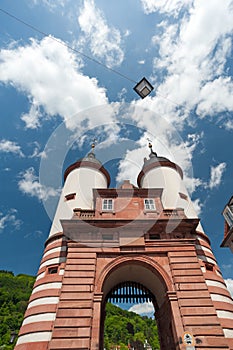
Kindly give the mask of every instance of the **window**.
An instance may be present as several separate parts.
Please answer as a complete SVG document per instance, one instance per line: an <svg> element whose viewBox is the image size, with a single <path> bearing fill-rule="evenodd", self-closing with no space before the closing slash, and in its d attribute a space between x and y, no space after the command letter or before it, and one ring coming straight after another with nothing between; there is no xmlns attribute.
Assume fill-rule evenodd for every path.
<svg viewBox="0 0 233 350"><path fill-rule="evenodd" d="M48 270L48 274L56 274L58 271L58 266L51 266L53 267L49 267Z"/></svg>
<svg viewBox="0 0 233 350"><path fill-rule="evenodd" d="M144 199L144 206L146 210L153 210L157 209L155 207L154 199Z"/></svg>
<svg viewBox="0 0 233 350"><path fill-rule="evenodd" d="M69 193L71 194L67 194L65 197L66 200L68 201L74 199L75 199L76 193Z"/></svg>
<svg viewBox="0 0 233 350"><path fill-rule="evenodd" d="M102 203L102 210L105 211L112 211L113 209L113 199L104 199Z"/></svg>
<svg viewBox="0 0 233 350"><path fill-rule="evenodd" d="M154 240L159 240L160 239L160 235L158 234L150 233L149 238L149 239Z"/></svg>
<svg viewBox="0 0 233 350"><path fill-rule="evenodd" d="M111 234L103 234L102 237L103 240L113 240L113 235Z"/></svg>

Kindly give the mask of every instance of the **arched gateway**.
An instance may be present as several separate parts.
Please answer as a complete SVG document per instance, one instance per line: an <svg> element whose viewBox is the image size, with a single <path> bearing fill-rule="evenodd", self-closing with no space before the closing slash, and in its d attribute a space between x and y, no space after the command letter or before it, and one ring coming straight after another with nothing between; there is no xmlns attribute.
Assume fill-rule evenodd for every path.
<svg viewBox="0 0 233 350"><path fill-rule="evenodd" d="M133 288L139 286L146 297L151 299L154 305L162 350L233 349L233 303L211 249L209 239L203 231L182 180L182 169L164 157L159 157L152 150L138 177L138 188L126 180L119 188L109 188L110 178L108 173L92 152L85 158L73 164L66 170L64 186L38 273L15 350L103 350L103 329L105 304L109 296L113 296L119 286L127 290L126 295L133 294Z"/></svg>
<svg viewBox="0 0 233 350"><path fill-rule="evenodd" d="M98 341L98 337L100 334L100 343L99 348L102 349L103 332L104 320L105 304L108 298L112 298L114 301L114 295L110 293L115 287L128 285L128 292L127 297L132 300L139 301L144 301L149 298L153 303L155 311L155 315L158 325L161 346L165 349L175 349L175 342L178 342L177 334L174 333L172 307L168 297L168 290L173 291L173 286L165 270L152 259L147 256L142 254L140 257L133 255L126 257L118 257L104 267L97 285L96 292L102 293L100 328L96 330L97 336L97 340L93 335L93 342ZM131 290L134 286L139 289L144 287L147 298L137 294L133 295ZM115 301L126 301L124 295L118 298L116 293L115 295Z"/></svg>

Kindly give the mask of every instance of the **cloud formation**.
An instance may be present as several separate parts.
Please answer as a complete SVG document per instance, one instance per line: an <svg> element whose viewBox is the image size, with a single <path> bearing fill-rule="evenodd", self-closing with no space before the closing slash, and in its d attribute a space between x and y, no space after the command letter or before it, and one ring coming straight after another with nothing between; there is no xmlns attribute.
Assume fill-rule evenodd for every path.
<svg viewBox="0 0 233 350"><path fill-rule="evenodd" d="M105 91L105 89L98 87L98 81L94 78L90 78L82 74L81 70L82 64L73 53L69 51L64 42L58 39L55 40L51 37L46 37L40 41L31 38L31 43L24 46L17 46L1 50L0 55L0 81L6 84L11 84L19 91L27 95L31 106L29 112L22 115L22 119L25 123L27 128L36 128L41 124L42 118L47 118L58 115L62 117L69 128L69 118L81 111L91 107L108 103ZM81 125L82 119L76 120L76 127Z"/></svg>
<svg viewBox="0 0 233 350"><path fill-rule="evenodd" d="M89 46L92 54L98 59L104 62L108 67L112 67L117 66L121 64L124 58L124 53L121 47L122 44L120 31L112 26L109 26L107 23L103 13L96 6L94 0L84 0L84 4L81 10L78 18L78 22L83 34L79 40L79 44L85 48Z"/></svg>
<svg viewBox="0 0 233 350"><path fill-rule="evenodd" d="M233 91L232 77L227 76L227 60L231 53L232 46L230 37L233 32L233 8L230 0L226 0L223 4L216 0L210 2L197 0L193 1L165 1L141 0L147 13L158 11L169 14L157 25L157 32L151 40L157 53L154 59L154 72L156 88L156 96L150 99L150 104L152 108L176 123L183 125L184 121L197 114L201 118L208 116L214 116L226 111L231 112L233 108L233 103L231 98ZM178 20L174 20L174 13L179 12L182 7L184 11L180 12Z"/></svg>
<svg viewBox="0 0 233 350"><path fill-rule="evenodd" d="M133 312L134 312L140 315L144 315L153 316L154 310L154 308L152 302L143 302L145 303L136 304L130 307L128 311Z"/></svg>
<svg viewBox="0 0 233 350"><path fill-rule="evenodd" d="M0 232L1 232L8 226L10 226L17 230L19 230L22 224L22 221L16 217L18 212L15 208L13 208L9 210L4 214L3 212L0 212Z"/></svg>
<svg viewBox="0 0 233 350"><path fill-rule="evenodd" d="M158 11L162 13L165 13L177 16L180 10L184 7L190 6L192 2L191 0L141 0L141 2L143 9L146 14L149 14Z"/></svg>
<svg viewBox="0 0 233 350"><path fill-rule="evenodd" d="M11 153L19 155L20 157L24 157L24 155L22 151L21 152L21 148L16 142L4 139L0 140L0 152L5 153Z"/></svg>
<svg viewBox="0 0 233 350"><path fill-rule="evenodd" d="M211 169L210 179L209 184L209 188L212 189L219 186L221 182L223 174L226 168L226 163L223 162L219 164L216 167L212 166Z"/></svg>
<svg viewBox="0 0 233 350"><path fill-rule="evenodd" d="M35 169L32 167L20 174L21 178L18 183L19 190L23 193L32 197L36 197L37 199L46 201L47 199L51 197L55 197L59 196L60 192L60 190L55 189L51 187L47 187L43 185L39 182L39 178L35 174Z"/></svg>

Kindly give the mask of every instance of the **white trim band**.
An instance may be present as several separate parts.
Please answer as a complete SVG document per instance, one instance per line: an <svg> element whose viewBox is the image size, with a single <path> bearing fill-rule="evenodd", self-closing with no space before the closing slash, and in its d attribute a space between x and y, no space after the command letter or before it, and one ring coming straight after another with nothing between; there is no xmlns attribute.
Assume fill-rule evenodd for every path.
<svg viewBox="0 0 233 350"><path fill-rule="evenodd" d="M62 283L60 282L50 282L52 283L48 283L42 284L38 286L33 289L32 294L36 293L37 292L49 289L60 289L62 287Z"/></svg>
<svg viewBox="0 0 233 350"><path fill-rule="evenodd" d="M213 294L211 293L210 295L212 300L215 301L225 302L228 303L233 304L233 302L231 298L229 297L218 294Z"/></svg>
<svg viewBox="0 0 233 350"><path fill-rule="evenodd" d="M205 251L211 253L213 256L213 254L212 250L204 246L200 245L197 244L196 247L196 249Z"/></svg>
<svg viewBox="0 0 233 350"><path fill-rule="evenodd" d="M45 272L43 272L37 276L36 281L44 277L45 276Z"/></svg>
<svg viewBox="0 0 233 350"><path fill-rule="evenodd" d="M19 337L16 345L22 344L25 343L35 342L50 341L52 336L52 332L34 332L36 333L32 333L24 335L23 335Z"/></svg>
<svg viewBox="0 0 233 350"><path fill-rule="evenodd" d="M220 318L224 318L233 319L233 312L229 311L221 310L216 310L217 312L217 316Z"/></svg>
<svg viewBox="0 0 233 350"><path fill-rule="evenodd" d="M54 321L56 317L56 313L44 313L42 314L34 315L26 317L23 322L22 325L23 326L27 324L30 324L36 322L50 321Z"/></svg>
<svg viewBox="0 0 233 350"><path fill-rule="evenodd" d="M42 297L44 298L39 298L34 300L29 303L28 308L28 309L34 306L43 305L49 304L47 305L54 304L58 304L59 300L59 297Z"/></svg>
<svg viewBox="0 0 233 350"><path fill-rule="evenodd" d="M58 264L66 261L66 257L58 257L60 258L56 258L50 259L44 262L40 265L40 269L45 266L51 265L54 264Z"/></svg>
<svg viewBox="0 0 233 350"><path fill-rule="evenodd" d="M233 329L223 328L223 331L226 338L233 338Z"/></svg>
<svg viewBox="0 0 233 350"><path fill-rule="evenodd" d="M67 249L67 247L66 246L62 246L60 247L52 248L44 253L43 257L47 257L45 256L58 252L60 253L62 251L66 251Z"/></svg>
<svg viewBox="0 0 233 350"><path fill-rule="evenodd" d="M215 265L217 264L216 261L209 257L202 255L198 255L198 258L204 261L211 263Z"/></svg>
<svg viewBox="0 0 233 350"><path fill-rule="evenodd" d="M206 280L206 284L209 286L212 286L224 289L224 290L228 290L227 289L224 283L222 282L211 280Z"/></svg>

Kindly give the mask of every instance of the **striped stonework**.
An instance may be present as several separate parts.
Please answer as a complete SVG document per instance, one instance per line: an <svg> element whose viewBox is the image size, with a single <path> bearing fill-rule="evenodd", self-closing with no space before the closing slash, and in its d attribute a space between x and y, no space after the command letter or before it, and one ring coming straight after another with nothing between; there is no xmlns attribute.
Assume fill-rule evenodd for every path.
<svg viewBox="0 0 233 350"><path fill-rule="evenodd" d="M16 349L22 350L33 349L37 350L46 349L52 337L52 331L56 317L57 307L59 302L66 258L67 244L63 236L58 234L48 241L45 247L44 255L43 255L37 276L22 325L20 330L19 337L17 342Z"/></svg>

